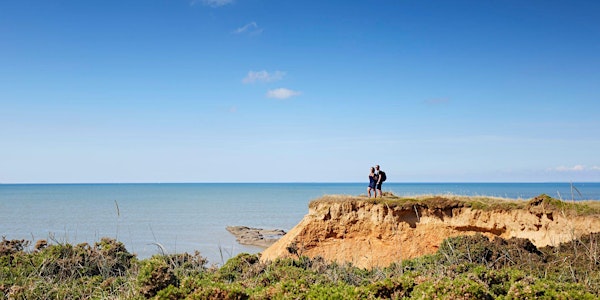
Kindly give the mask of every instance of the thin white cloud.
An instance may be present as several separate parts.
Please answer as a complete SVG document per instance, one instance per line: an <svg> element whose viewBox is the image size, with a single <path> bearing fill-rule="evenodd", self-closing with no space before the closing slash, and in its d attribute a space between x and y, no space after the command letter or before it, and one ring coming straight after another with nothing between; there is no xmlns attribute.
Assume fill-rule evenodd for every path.
<svg viewBox="0 0 600 300"><path fill-rule="evenodd" d="M600 171L600 166L592 166L591 169L592 170L596 171Z"/></svg>
<svg viewBox="0 0 600 300"><path fill-rule="evenodd" d="M234 0L192 0L191 3L192 6L198 4L198 3L202 3L204 5L212 7L219 7L224 6L230 4L234 2Z"/></svg>
<svg viewBox="0 0 600 300"><path fill-rule="evenodd" d="M272 82L280 80L285 76L285 72L280 71L276 71L272 73L267 72L266 70L261 70L263 71L249 71L247 75L242 81L245 84L259 82Z"/></svg>
<svg viewBox="0 0 600 300"><path fill-rule="evenodd" d="M251 22L247 24L239 28L238 28L231 33L236 34L242 34L246 33L250 35L256 35L262 33L263 29L259 28L258 24L255 22Z"/></svg>
<svg viewBox="0 0 600 300"><path fill-rule="evenodd" d="M270 90L268 91L266 96L269 98L282 99L286 99L292 97L297 96L301 94L301 92L292 90L285 88L277 88L279 89Z"/></svg>
<svg viewBox="0 0 600 300"><path fill-rule="evenodd" d="M575 165L572 167L560 166L555 168L554 170L560 172L579 172L587 170L589 168L587 168L583 165Z"/></svg>

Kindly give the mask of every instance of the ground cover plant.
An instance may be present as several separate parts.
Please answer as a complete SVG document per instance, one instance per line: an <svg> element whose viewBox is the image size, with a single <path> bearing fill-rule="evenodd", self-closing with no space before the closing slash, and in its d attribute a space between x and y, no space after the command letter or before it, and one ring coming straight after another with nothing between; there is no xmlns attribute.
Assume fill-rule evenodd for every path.
<svg viewBox="0 0 600 300"><path fill-rule="evenodd" d="M481 235L455 237L445 240L436 254L399 262L385 268L363 269L347 264L328 263L319 258L297 257L262 263L257 254L241 254L230 259L222 266L207 266L206 260L198 254L158 255L142 260L137 259L123 248L121 243L110 239L104 239L94 245L52 245L28 251L26 241L3 240L0 244L0 299L269 299L426 299L430 298L489 299L597 299L600 295L600 253L598 249L599 234L592 234L556 247L537 248L526 239L488 239Z"/></svg>
<svg viewBox="0 0 600 300"><path fill-rule="evenodd" d="M560 245L538 248L528 240L515 238L507 240L498 238L491 240L482 235L460 236L444 240L435 254L397 262L385 268L366 269L299 255L270 262L260 262L258 254L239 254L222 265L210 265L200 253L168 255L158 254L146 259L139 259L128 251L121 242L106 237L91 245L86 243L75 245L54 242L40 241L34 244L25 240L8 240L4 238L0 241L0 299L437 299L596 299L600 297L600 252L598 247L600 234L594 233ZM536 197L537 201L544 201L560 210L573 209L548 197ZM589 213L589 210L576 211L568 213ZM395 201L385 198L379 201Z"/></svg>
<svg viewBox="0 0 600 300"><path fill-rule="evenodd" d="M384 192L383 197L373 198L369 198L365 195L356 196L342 195L330 195L311 201L310 206L322 203L339 202L340 200L349 201L365 201L377 204L386 204L391 207L399 207L411 209L415 206L428 207L434 208L439 207L451 208L456 207L467 207L487 211L494 210L507 211L515 209L527 209L533 207L537 207L549 211L555 211L569 216L576 215L581 216L600 215L600 201L595 200L581 201L564 201L542 194L529 200L504 198L500 197L478 196L442 195L398 196L389 192Z"/></svg>

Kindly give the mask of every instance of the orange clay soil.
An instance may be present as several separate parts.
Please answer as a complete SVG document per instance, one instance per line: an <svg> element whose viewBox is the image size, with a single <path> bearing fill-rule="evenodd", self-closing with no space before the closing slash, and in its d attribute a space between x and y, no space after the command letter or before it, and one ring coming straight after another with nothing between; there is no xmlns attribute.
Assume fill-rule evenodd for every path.
<svg viewBox="0 0 600 300"><path fill-rule="evenodd" d="M542 195L529 201L507 200L487 198L441 196L424 197L415 199L399 198L393 195L376 200L353 196L328 196L312 201L309 205L309 213L288 233L261 254L261 260L265 261L283 257L301 255L311 257L319 256L328 261L349 262L357 266L367 268L387 266L391 263L410 258L435 253L443 240L449 237L479 233L491 238L498 236L507 239L514 237L529 239L536 247L553 246L570 241L584 234L600 232L600 220L596 203L589 202L580 204L567 203Z"/></svg>

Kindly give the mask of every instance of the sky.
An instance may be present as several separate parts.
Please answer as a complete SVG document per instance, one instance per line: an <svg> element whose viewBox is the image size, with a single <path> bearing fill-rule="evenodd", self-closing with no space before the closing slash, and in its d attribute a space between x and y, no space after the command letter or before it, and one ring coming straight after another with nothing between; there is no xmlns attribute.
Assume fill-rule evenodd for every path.
<svg viewBox="0 0 600 300"><path fill-rule="evenodd" d="M390 182L600 182L600 1L509 0L503 1L435 1L399 0L344 1L244 0L9 0L0 2L0 183L257 182L368 182L369 167L379 164Z"/></svg>

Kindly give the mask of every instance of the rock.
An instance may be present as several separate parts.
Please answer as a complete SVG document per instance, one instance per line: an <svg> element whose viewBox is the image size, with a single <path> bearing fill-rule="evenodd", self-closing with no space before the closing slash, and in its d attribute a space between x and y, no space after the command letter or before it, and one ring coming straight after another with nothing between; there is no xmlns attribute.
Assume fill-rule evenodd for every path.
<svg viewBox="0 0 600 300"><path fill-rule="evenodd" d="M227 226L226 229L235 236L237 240L240 244L257 246L266 248L270 246L287 233L280 229L274 229L270 230L268 229L252 228L244 226Z"/></svg>
<svg viewBox="0 0 600 300"><path fill-rule="evenodd" d="M270 261L284 257L320 257L328 261L342 263L351 263L355 266L367 268L386 267L392 263L436 252L444 239L455 236L481 234L489 238L499 237L507 240L513 238L528 239L532 244L529 248L541 247L568 242L585 234L600 232L600 214L581 215L577 214L569 215L567 209L557 209L564 206L559 200L536 199L527 207L518 208L508 205L503 209L480 210L442 197L436 197L419 201L399 201L397 205L390 201L376 202L370 199L350 196L330 196L310 202L308 214L293 228L287 234L261 253L261 261ZM548 201L551 205L545 206Z"/></svg>

